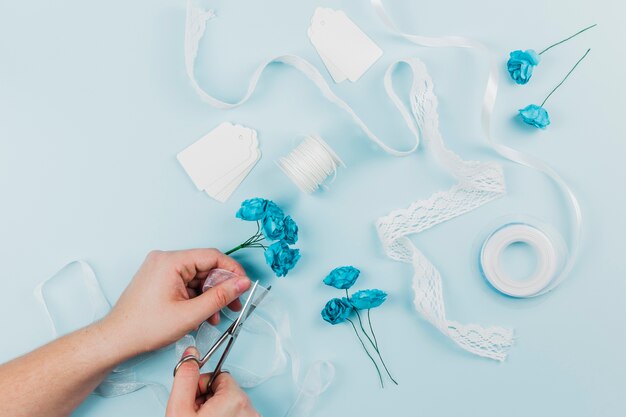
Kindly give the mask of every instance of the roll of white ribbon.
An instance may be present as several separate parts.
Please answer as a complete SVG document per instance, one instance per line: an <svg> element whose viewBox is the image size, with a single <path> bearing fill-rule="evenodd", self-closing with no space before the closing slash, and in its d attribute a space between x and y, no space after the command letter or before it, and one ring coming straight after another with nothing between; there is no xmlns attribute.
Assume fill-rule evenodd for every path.
<svg viewBox="0 0 626 417"><path fill-rule="evenodd" d="M327 143L319 136L313 135L306 138L291 152L287 156L280 158L277 164L281 169L292 181L300 190L308 194L315 192L326 180L330 175L336 175L336 171L339 166L346 166L339 157Z"/></svg>
<svg viewBox="0 0 626 417"><path fill-rule="evenodd" d="M552 235L544 229L525 223L508 223L498 228L486 238L480 250L479 264L483 277L497 290L512 297L523 298L532 297L548 291L557 283L557 279L563 267L565 256L565 247L557 235ZM502 269L501 257L505 249L514 243L525 243L532 247L537 257L537 262L535 270L530 277L524 280L518 280L511 277Z"/></svg>

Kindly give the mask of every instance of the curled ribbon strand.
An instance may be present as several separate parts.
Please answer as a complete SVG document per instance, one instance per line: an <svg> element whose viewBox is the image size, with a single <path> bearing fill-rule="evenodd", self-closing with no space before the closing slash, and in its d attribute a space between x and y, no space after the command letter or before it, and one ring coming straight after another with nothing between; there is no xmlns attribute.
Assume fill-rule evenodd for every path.
<svg viewBox="0 0 626 417"><path fill-rule="evenodd" d="M206 92L199 84L195 75L195 63L198 52L198 45L205 33L207 21L215 17L213 10L205 10L195 5L195 0L188 0L187 19L185 38L185 58L186 72L193 88L202 100L213 107L223 109L230 109L235 108L246 103L255 91L261 75L268 66L273 63L280 63L288 65L299 71L312 81L322 93L325 98L339 107L352 117L354 121L371 141L387 153L394 156L405 156L414 152L419 147L419 133L409 113L395 93L390 85L385 85L388 95L403 117L407 126L414 137L414 142L409 149L401 150L389 146L376 136L348 104L334 93L316 67L306 60L296 55L281 55L268 60L257 67L250 79L247 91L241 99L231 103L220 100Z"/></svg>

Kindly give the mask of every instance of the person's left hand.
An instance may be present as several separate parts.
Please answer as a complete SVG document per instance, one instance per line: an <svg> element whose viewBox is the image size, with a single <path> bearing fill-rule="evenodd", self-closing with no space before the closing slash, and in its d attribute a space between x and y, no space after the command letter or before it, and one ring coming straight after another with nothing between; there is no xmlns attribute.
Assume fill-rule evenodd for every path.
<svg viewBox="0 0 626 417"><path fill-rule="evenodd" d="M242 307L238 297L250 287L250 281L239 263L215 249L196 249L171 252L152 251L147 258L108 316L103 319L102 325L110 330L108 334L120 341L119 346L124 349L123 356L131 357L144 352L158 349L176 341L208 319L213 325L219 321L219 311L227 306L234 310L238 310ZM239 277L227 280L203 293L201 287L209 271L215 268L225 269L236 273Z"/></svg>

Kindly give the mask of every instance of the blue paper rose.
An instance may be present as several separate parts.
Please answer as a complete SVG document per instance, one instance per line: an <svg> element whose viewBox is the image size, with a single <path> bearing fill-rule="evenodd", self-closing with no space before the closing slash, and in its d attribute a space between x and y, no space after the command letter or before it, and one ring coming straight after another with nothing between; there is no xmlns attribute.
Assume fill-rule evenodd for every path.
<svg viewBox="0 0 626 417"><path fill-rule="evenodd" d="M282 239L284 236L284 218L285 218L283 210L272 201L268 201L266 207L265 216L262 221L262 227L264 236L269 240L273 241Z"/></svg>
<svg viewBox="0 0 626 417"><path fill-rule="evenodd" d="M349 317L353 309L352 305L345 299L334 298L326 303L325 307L321 313L323 319L329 323L333 325L341 323L346 321Z"/></svg>
<svg viewBox="0 0 626 417"><path fill-rule="evenodd" d="M367 290L361 290L356 292L351 296L349 301L354 308L360 310L365 310L377 307L384 303L388 294L378 289L369 289Z"/></svg>
<svg viewBox="0 0 626 417"><path fill-rule="evenodd" d="M330 272L330 274L322 281L327 285L334 287L338 289L347 289L351 287L356 281L360 274L360 270L352 266L345 266L343 267L336 268Z"/></svg>
<svg viewBox="0 0 626 417"><path fill-rule="evenodd" d="M519 110L519 114L524 122L535 127L544 129L550 124L550 120L548 112L541 106L531 104L522 109Z"/></svg>
<svg viewBox="0 0 626 417"><path fill-rule="evenodd" d="M240 209L236 212L236 217L248 221L257 221L262 219L265 217L268 200L260 198L255 198L246 200L242 203Z"/></svg>
<svg viewBox="0 0 626 417"><path fill-rule="evenodd" d="M294 267L300 258L300 254L298 249L291 249L287 243L282 240L274 243L267 248L265 252L265 258L266 262L272 269L278 277L286 276L289 271L294 268Z"/></svg>
<svg viewBox="0 0 626 417"><path fill-rule="evenodd" d="M507 63L507 69L512 79L518 84L526 84L531 78L533 73L534 67L538 65L540 61L540 57L534 50L530 49L525 51L517 50L510 52L510 57Z"/></svg>
<svg viewBox="0 0 626 417"><path fill-rule="evenodd" d="M295 221L288 215L284 220L284 241L291 245L296 243L298 239L298 227Z"/></svg>

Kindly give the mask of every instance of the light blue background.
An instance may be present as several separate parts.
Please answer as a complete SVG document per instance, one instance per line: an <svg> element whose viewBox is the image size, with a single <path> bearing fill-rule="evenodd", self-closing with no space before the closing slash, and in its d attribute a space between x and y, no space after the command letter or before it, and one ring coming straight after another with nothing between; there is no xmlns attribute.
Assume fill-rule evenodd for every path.
<svg viewBox="0 0 626 417"><path fill-rule="evenodd" d="M412 307L411 269L384 257L372 224L376 218L453 183L424 150L404 159L393 158L372 147L347 116L326 101L305 77L288 67L276 65L264 73L257 91L248 104L231 111L216 110L199 101L185 76L183 58L185 3L177 0L107 1L1 1L0 6L0 301L0 361L8 360L49 340L51 333L31 290L71 259L85 258L94 266L108 299L116 301L149 250L214 246L226 249L246 238L250 228L232 217L241 199L258 195L277 200L300 223L303 260L287 279L275 280L263 266L260 252L237 256L254 275L272 284L292 317L294 339L306 366L316 359L330 359L337 367L337 379L316 410L316 416L474 416L616 416L626 414L624 344L626 269L623 262L625 153L624 102L623 8L610 1L454 1L386 2L400 26L410 32L434 35L460 34L485 41L499 57L503 68L509 49L541 48L595 21L599 27L546 54L530 85L518 87L503 76L492 128L500 141L547 160L567 179L579 196L584 211L585 237L580 260L568 280L550 295L530 300L507 299L486 286L475 266L477 241L495 219L512 214L532 215L565 230L567 210L552 184L538 173L504 162L509 192L506 197L413 239L441 271L448 316L457 321L514 327L517 339L506 362L500 364L464 353L416 315ZM439 94L442 130L448 145L466 159L499 160L487 147L479 126L480 105L487 69L485 59L472 50L418 48L387 33L366 1L262 1L215 1L219 18L210 22L197 69L202 86L230 101L242 96L251 72L261 60L279 53L297 53L324 69L305 32L317 4L343 9L384 48L384 57L356 84L331 85L383 139L395 145L409 144L410 136L384 94L381 77L388 64L401 57L418 56L427 63ZM197 191L175 159L176 153L225 120L257 128L264 158L227 204L219 204ZM363 269L359 287L380 287L390 293L389 301L373 315L387 360L401 385L380 390L371 366L348 327L330 327L319 318L319 309L336 293L319 282L329 269L351 263ZM300 194L273 162L293 148L299 136L313 133L324 136L347 163L329 190L310 196ZM164 413L147 390L116 399L90 398L76 416L156 416ZM593 52L547 105L554 123L545 131L534 131L513 118L518 108L541 100L589 46ZM263 416L282 416L295 392L287 374L249 392ZM169 386L173 355L161 354L141 371ZM410 80L406 71L398 72L397 89L404 92Z"/></svg>

